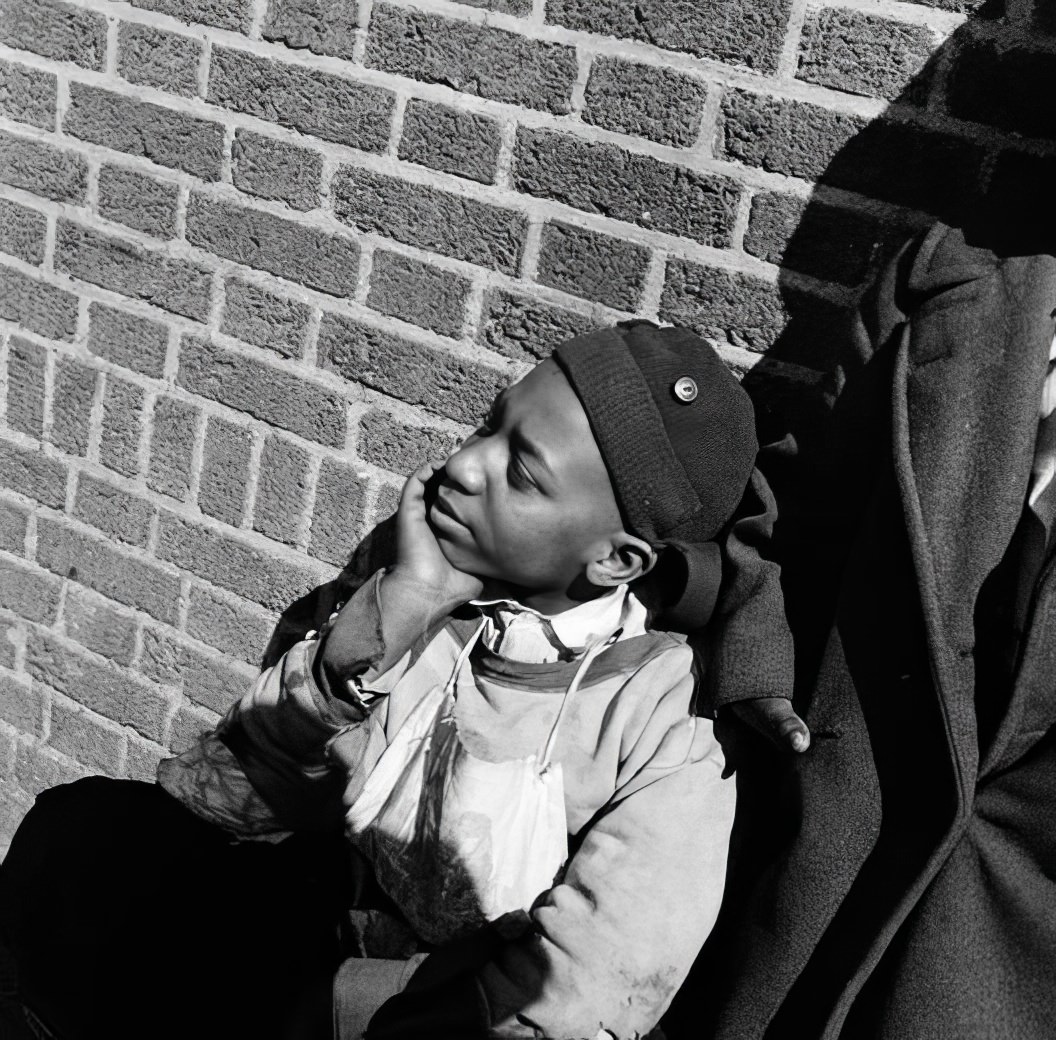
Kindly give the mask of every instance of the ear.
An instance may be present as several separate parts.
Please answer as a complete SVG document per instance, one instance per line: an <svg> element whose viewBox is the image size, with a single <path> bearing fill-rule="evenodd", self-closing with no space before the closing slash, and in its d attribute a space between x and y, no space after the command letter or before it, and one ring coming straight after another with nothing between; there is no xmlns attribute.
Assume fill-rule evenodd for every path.
<svg viewBox="0 0 1056 1040"><path fill-rule="evenodd" d="M610 552L601 558L590 561L585 568L585 576L592 585L600 587L615 587L621 584L628 584L650 572L657 562L657 553L648 543L622 530L609 544Z"/></svg>

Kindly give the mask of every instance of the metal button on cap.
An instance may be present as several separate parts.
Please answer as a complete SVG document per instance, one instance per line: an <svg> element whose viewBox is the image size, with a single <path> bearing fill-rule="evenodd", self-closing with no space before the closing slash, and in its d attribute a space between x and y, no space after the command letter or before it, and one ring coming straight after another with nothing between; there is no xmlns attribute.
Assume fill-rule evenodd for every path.
<svg viewBox="0 0 1056 1040"><path fill-rule="evenodd" d="M673 384L673 392L676 398L684 403L690 403L698 396L698 388L696 383L691 377L681 377Z"/></svg>

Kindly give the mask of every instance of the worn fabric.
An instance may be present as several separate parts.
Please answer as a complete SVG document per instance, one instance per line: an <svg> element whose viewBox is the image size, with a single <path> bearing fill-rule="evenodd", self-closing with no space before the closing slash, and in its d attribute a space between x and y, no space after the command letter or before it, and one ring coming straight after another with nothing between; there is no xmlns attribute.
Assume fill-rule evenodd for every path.
<svg viewBox="0 0 1056 1040"><path fill-rule="evenodd" d="M649 632L612 643L591 664L553 744L553 761L562 767L571 856L561 881L539 897L527 933L508 939L447 986L469 986L477 998L461 1002L467 1035L593 1037L602 1024L618 1038L649 1030L661 1016L709 931L721 898L734 791L721 777L723 757L708 720L690 716L694 684L690 651L683 641L667 633ZM360 793L372 768L426 691L445 682L463 645L479 624L479 615L450 619L437 633L429 633L384 675L373 666L385 655L378 577L365 583L344 608L356 622L362 658L356 681L337 692L323 688L314 675L315 640L295 643L228 714L213 738L229 748L232 768L241 770L271 808L273 827L282 830L303 816L321 827L338 822ZM454 712L461 741L479 759L495 762L526 757L541 750L579 663L575 660L532 664L511 661L483 647L469 657L473 681L461 688ZM197 786L191 759L164 763L158 778L176 796ZM214 811L215 798L192 801L195 811ZM444 965L447 953L439 949L421 968L438 958ZM250 825L259 834L263 820Z"/></svg>
<svg viewBox="0 0 1056 1040"><path fill-rule="evenodd" d="M788 456L769 473L781 501L789 615L797 625L798 703L815 737L808 755L742 774L728 901L712 939L670 1019L669 1036L844 1038L848 1040L1038 1040L1056 1035L1052 981L1056 955L1056 867L1052 807L1056 802L1056 583L1051 566L1039 575L1023 650L1005 678L994 653L986 605L1025 505L1056 308L1056 261L1051 256L1000 255L941 225L907 245L892 262L856 316L837 378L830 424L818 442L830 453L826 463Z"/></svg>

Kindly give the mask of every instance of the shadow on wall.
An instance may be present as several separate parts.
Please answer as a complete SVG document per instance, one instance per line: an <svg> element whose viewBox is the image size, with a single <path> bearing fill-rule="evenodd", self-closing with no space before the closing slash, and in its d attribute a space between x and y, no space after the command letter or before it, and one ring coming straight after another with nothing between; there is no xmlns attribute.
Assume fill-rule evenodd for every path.
<svg viewBox="0 0 1056 1040"><path fill-rule="evenodd" d="M784 221L795 224L781 253L764 257L780 264L779 290L790 319L777 340L744 380L760 415L760 443L767 444L792 433L802 458L824 458L820 418L855 359L840 355L841 333L854 303L887 260L912 233L938 220L967 230L973 243L1007 255L1056 249L1056 4L1049 0L927 0L935 6L974 10L909 83L892 93L888 108L873 121L817 110L815 132L800 143L776 132L779 103L760 113L761 137L727 144L728 149L770 149L769 161L786 171L817 178L817 187L798 215L778 211L768 195L755 197L750 229ZM851 92L876 93L883 89L869 63L856 63L850 52L838 73L827 73L826 85ZM833 282L847 290L845 301L823 300L807 291L811 278ZM815 143L842 137L846 141L829 157L818 157ZM813 598L827 586L815 576L808 582L789 581L790 589L807 588ZM817 616L816 601L807 610L789 603L790 618ZM780 501L782 471L779 463L768 470ZM797 664L811 669L816 658L797 647ZM825 550L820 544L817 558L803 557L801 565L814 571ZM817 67L832 68L830 54ZM800 65L812 60L808 46Z"/></svg>
<svg viewBox="0 0 1056 1040"><path fill-rule="evenodd" d="M911 81L893 94L884 113L871 122L830 113L815 118L829 122L800 143L774 129L782 118L775 101L760 106L757 138L735 142L735 148L771 150L763 165L817 180L817 188L798 214L773 213L771 221L788 220L782 254L764 257L780 264L779 287L790 321L744 382L758 408L761 444L781 442L766 470L779 500L791 495L789 481L819 478L827 452L821 418L857 359L841 352L840 328L850 320L851 306L909 235L939 220L965 230L970 243L1007 256L1056 251L1056 4L1051 0L988 0L983 4L948 0L925 0L934 6L974 10ZM823 517L804 514L799 530L783 532L797 552L782 559L788 616L796 637L797 689L805 691L816 673L837 592L839 560L832 557ZM726 992L739 966L723 927L724 915L664 1023L670 1039L708 1034L721 1004L706 995ZM795 807L779 802L777 781L759 773L751 790L772 808L771 846L752 860L761 870L780 869L781 830L798 826ZM846 91L876 92L877 84L857 80L869 67L848 57L839 80L825 83ZM812 278L838 283L847 289L844 303L811 294ZM812 149L817 140L843 135L842 145L820 161ZM740 886L752 884L742 873L728 879L727 905L737 902ZM772 205L766 195L753 200L753 226L762 222L756 207ZM796 466L782 466L794 445Z"/></svg>

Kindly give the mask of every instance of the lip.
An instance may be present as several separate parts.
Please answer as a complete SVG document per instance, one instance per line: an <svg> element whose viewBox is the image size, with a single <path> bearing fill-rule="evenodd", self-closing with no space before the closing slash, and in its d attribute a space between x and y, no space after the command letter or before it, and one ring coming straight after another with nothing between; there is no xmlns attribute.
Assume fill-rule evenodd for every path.
<svg viewBox="0 0 1056 1040"><path fill-rule="evenodd" d="M432 505L431 511L434 515L434 521L437 514L449 523L453 523L464 529L468 526L462 521L450 504L445 500L441 494L438 493Z"/></svg>

